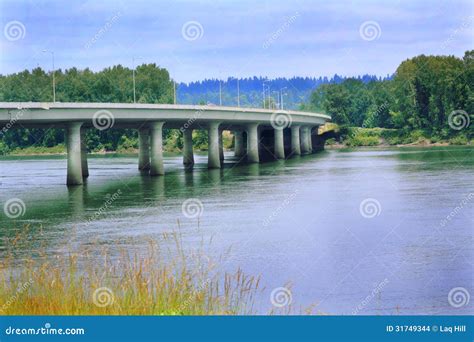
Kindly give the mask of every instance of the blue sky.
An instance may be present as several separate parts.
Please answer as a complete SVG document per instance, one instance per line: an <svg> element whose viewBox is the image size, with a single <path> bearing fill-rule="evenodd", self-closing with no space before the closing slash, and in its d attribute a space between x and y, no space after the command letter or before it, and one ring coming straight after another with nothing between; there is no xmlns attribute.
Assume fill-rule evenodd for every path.
<svg viewBox="0 0 474 342"><path fill-rule="evenodd" d="M117 64L132 67L134 57L137 63L153 62L168 69L175 80L185 82L207 78L242 77L260 75L272 78L280 76L317 76L373 74L380 75L392 74L401 61L419 54L451 54L462 56L466 50L473 48L474 6L472 1L401 1L312 1L308 0L280 1L219 1L213 0L191 1L94 1L0 0L0 22L3 33L0 38L0 74L7 74L38 66L51 69L51 56L43 53L44 49L55 51L56 68L88 67L94 70Z"/></svg>

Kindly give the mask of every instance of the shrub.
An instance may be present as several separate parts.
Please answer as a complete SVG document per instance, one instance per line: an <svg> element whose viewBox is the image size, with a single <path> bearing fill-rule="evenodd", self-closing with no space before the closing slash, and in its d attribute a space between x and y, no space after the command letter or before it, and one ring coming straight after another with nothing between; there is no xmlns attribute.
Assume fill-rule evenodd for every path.
<svg viewBox="0 0 474 342"><path fill-rule="evenodd" d="M449 139L449 143L452 145L464 145L468 143L468 140L466 136L461 134Z"/></svg>

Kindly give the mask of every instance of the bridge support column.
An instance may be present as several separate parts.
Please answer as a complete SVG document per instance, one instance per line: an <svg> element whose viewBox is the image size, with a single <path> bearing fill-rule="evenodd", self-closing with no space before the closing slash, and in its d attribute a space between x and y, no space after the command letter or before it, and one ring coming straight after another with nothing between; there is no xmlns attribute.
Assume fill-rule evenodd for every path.
<svg viewBox="0 0 474 342"><path fill-rule="evenodd" d="M208 168L220 168L221 166L219 147L219 122L210 122L208 128Z"/></svg>
<svg viewBox="0 0 474 342"><path fill-rule="evenodd" d="M162 129L165 122L154 122L150 124L150 136L151 154L150 171L150 175L153 176L164 175L163 153L162 146Z"/></svg>
<svg viewBox="0 0 474 342"><path fill-rule="evenodd" d="M82 175L83 179L85 179L89 177L88 163L87 156L87 146L85 136L85 132L86 134L85 128L81 128L80 132L81 144L81 163Z"/></svg>
<svg viewBox="0 0 474 342"><path fill-rule="evenodd" d="M300 134L300 126L296 125L292 125L291 128L291 154L294 155L301 155L301 151Z"/></svg>
<svg viewBox="0 0 474 342"><path fill-rule="evenodd" d="M308 146L310 155L312 152L313 154L312 143L312 137L313 129L312 127L308 127Z"/></svg>
<svg viewBox="0 0 474 342"><path fill-rule="evenodd" d="M254 123L256 124L248 124L247 127L247 161L251 163L258 163L259 161L259 149L258 128L258 124Z"/></svg>
<svg viewBox="0 0 474 342"><path fill-rule="evenodd" d="M309 146L309 131L308 127L304 126L302 127L301 128L301 153L304 154L308 154L310 153Z"/></svg>
<svg viewBox="0 0 474 342"><path fill-rule="evenodd" d="M243 132L241 131L234 131L234 154L236 157L240 157L244 156L245 152L244 149Z"/></svg>
<svg viewBox="0 0 474 342"><path fill-rule="evenodd" d="M140 128L139 131L139 154L138 169L141 170L149 170L150 168L150 136L149 129L147 128Z"/></svg>
<svg viewBox="0 0 474 342"><path fill-rule="evenodd" d="M279 129L278 128L274 130L274 149L275 157L278 159L285 159L284 145L284 141L283 128Z"/></svg>
<svg viewBox="0 0 474 342"><path fill-rule="evenodd" d="M183 131L183 164L186 165L193 165L194 163L193 147L192 132L192 128L189 127Z"/></svg>
<svg viewBox="0 0 474 342"><path fill-rule="evenodd" d="M223 131L221 130L219 130L219 156L221 163L224 161L224 157L223 142Z"/></svg>
<svg viewBox="0 0 474 342"><path fill-rule="evenodd" d="M67 185L79 185L83 184L82 169L82 155L81 140L81 130L82 122L75 122L67 124Z"/></svg>

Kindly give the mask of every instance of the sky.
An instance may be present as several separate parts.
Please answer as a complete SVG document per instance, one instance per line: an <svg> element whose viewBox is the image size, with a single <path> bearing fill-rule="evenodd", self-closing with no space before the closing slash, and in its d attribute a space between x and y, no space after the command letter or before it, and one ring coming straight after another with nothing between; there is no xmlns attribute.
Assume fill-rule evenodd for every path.
<svg viewBox="0 0 474 342"><path fill-rule="evenodd" d="M131 67L137 64L154 63L169 70L172 78L179 82L187 82L209 78L265 76L270 78L300 76L331 76L335 74L346 76L369 74L382 76L393 73L402 61L420 54L453 55L462 57L465 51L473 48L474 2L469 0L441 1L413 0L374 1L258 0L237 0L219 1L215 0L131 1L104 1L0 0L0 23L3 33L0 37L0 74L9 74L39 66L48 70L52 70L52 54L47 51L54 51L55 67L63 69L73 67L97 70L119 64Z"/></svg>

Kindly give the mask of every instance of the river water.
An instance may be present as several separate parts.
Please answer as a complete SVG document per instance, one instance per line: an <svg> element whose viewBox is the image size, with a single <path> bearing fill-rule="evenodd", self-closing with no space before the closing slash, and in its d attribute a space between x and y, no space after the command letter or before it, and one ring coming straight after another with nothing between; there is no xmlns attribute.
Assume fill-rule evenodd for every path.
<svg viewBox="0 0 474 342"><path fill-rule="evenodd" d="M224 270L235 271L239 266L247 274L260 275L263 291L258 299L258 312L264 313L271 309L270 294L274 288L285 286L291 290L292 306L304 308L314 304L315 311L330 314L473 314L473 301L458 308L449 301L449 292L456 287L473 296L473 269L474 147L440 147L429 148L330 150L289 160L255 165L237 165L229 153L224 170L207 170L205 155L197 155L194 170L185 172L179 155L167 155L165 159L166 176L154 178L138 173L136 156L93 156L89 158L90 176L85 186L68 189L65 185L66 161L64 157L1 157L0 162L0 204L15 198L23 200L25 214L14 219L0 214L0 256L5 254L7 236L11 237L26 224L30 224L32 243L46 247L50 254L63 254L65 244L107 246L113 251L133 240L133 248L140 250L151 239L158 239L163 232L181 231L185 248L193 248L204 238L213 237L208 252L212 257L227 255L221 266ZM22 251L20 256L33 256L31 248ZM193 217L193 202L200 213L200 217ZM183 214L183 201L192 204Z"/></svg>

